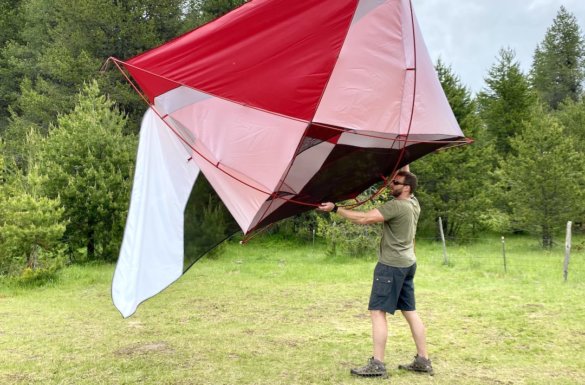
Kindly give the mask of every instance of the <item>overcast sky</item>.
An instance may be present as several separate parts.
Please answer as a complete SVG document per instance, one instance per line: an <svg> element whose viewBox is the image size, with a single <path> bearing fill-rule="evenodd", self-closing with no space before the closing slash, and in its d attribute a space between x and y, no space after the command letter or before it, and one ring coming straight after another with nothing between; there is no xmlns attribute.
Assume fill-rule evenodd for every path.
<svg viewBox="0 0 585 385"><path fill-rule="evenodd" d="M434 62L441 56L442 61L451 66L454 72L474 94L484 88L484 80L488 70L495 62L500 48L509 47L515 50L517 58L525 72L531 67L533 54L537 44L542 41L546 33L562 4L570 12L575 15L582 31L585 31L585 0L411 0L427 46Z"/></svg>

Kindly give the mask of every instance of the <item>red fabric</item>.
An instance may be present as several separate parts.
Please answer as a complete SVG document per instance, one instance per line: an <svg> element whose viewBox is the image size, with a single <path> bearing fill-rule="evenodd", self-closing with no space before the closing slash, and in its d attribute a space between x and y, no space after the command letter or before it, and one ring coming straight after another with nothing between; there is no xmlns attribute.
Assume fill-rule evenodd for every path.
<svg viewBox="0 0 585 385"><path fill-rule="evenodd" d="M163 77L157 79L134 70L130 72L151 100L158 95L173 88L171 80L223 98L288 116L306 120L312 119L339 53L357 5L357 0L334 1L312 0L295 1L285 0L254 0L221 18L150 51L128 60L128 64Z"/></svg>

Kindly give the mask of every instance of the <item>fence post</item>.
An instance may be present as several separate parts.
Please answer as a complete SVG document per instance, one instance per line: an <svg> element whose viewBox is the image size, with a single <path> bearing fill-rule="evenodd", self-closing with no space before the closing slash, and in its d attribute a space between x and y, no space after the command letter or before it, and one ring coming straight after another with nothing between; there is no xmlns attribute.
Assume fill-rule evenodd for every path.
<svg viewBox="0 0 585 385"><path fill-rule="evenodd" d="M506 274L507 272L507 263L506 259L505 242L505 237L503 236L501 237L502 245L502 250L503 256L504 268Z"/></svg>
<svg viewBox="0 0 585 385"><path fill-rule="evenodd" d="M442 242L443 250L444 264L448 266L449 262L447 254L445 238L443 228L442 219L443 218L439 217L439 226L440 234Z"/></svg>
<svg viewBox="0 0 585 385"><path fill-rule="evenodd" d="M570 255L571 243L571 236L572 222L568 220L567 225L566 232L565 249L564 268L563 273L564 277L564 281L566 282L568 278L568 271Z"/></svg>

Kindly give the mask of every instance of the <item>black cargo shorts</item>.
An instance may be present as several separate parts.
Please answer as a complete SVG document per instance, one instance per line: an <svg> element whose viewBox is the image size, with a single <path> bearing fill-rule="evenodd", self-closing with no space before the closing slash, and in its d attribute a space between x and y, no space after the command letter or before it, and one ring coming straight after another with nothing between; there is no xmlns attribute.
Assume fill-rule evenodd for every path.
<svg viewBox="0 0 585 385"><path fill-rule="evenodd" d="M403 268L388 266L378 262L374 270L374 274L371 294L369 303L368 310L381 310L394 315L396 310L412 311L416 310L415 304L414 285L413 281L416 270L416 263L409 267Z"/></svg>

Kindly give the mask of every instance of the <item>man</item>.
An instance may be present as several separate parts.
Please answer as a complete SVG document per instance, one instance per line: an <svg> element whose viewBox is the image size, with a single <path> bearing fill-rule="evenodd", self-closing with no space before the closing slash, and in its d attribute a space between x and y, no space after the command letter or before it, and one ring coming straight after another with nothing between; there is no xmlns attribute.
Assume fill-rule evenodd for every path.
<svg viewBox="0 0 585 385"><path fill-rule="evenodd" d="M420 210L419 203L413 194L417 184L417 176L404 169L397 173L390 183L393 199L376 209L364 212L339 207L331 202L322 203L317 209L321 212L334 212L355 224L365 225L383 222L383 232L379 252L379 259L374 271L374 277L369 305L372 325L373 355L365 366L350 370L353 375L365 377L386 377L387 373L384 362L385 349L388 333L386 313L394 314L395 310L400 310L408 322L417 351L417 355L412 363L398 366L400 369L433 374L432 364L428 357L424 324L416 312L413 280L416 269L416 260L414 250L414 241Z"/></svg>

